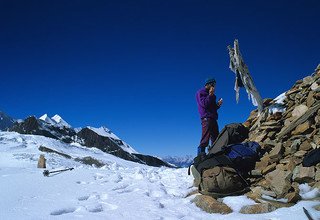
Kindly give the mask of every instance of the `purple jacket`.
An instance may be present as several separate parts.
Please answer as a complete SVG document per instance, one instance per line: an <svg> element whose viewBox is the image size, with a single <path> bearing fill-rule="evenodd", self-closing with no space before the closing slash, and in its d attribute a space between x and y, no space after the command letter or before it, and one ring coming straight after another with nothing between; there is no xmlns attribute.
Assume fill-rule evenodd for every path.
<svg viewBox="0 0 320 220"><path fill-rule="evenodd" d="M207 117L207 118L211 118L216 120L218 119L218 115L217 111L219 107L216 102L216 97L215 95L211 96L209 95L209 91L208 91L204 88L203 88L196 92L196 99L198 107L198 109L201 119Z"/></svg>

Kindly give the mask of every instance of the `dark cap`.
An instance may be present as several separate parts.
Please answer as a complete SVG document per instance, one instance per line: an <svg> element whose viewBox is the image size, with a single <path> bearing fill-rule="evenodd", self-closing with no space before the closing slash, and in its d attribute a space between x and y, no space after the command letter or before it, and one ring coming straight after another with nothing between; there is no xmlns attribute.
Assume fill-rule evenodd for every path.
<svg viewBox="0 0 320 220"><path fill-rule="evenodd" d="M205 85L211 84L215 85L216 83L215 79L213 78L207 78L205 81Z"/></svg>

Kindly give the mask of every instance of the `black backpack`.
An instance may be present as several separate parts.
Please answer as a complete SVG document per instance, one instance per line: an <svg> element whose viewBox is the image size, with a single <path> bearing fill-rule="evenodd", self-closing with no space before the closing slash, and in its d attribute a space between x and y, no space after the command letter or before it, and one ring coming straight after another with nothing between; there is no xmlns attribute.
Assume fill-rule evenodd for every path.
<svg viewBox="0 0 320 220"><path fill-rule="evenodd" d="M247 137L248 139L249 129L242 124L240 123L233 123L227 125L222 129L213 145L209 148L208 153L211 154L217 153L221 151L223 147L233 144L237 144L243 142Z"/></svg>

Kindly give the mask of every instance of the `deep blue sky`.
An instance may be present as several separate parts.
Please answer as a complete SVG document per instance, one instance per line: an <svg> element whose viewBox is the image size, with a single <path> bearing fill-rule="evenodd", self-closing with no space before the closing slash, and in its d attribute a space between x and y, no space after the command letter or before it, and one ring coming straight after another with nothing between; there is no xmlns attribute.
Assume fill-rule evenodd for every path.
<svg viewBox="0 0 320 220"><path fill-rule="evenodd" d="M74 127L105 125L140 152L159 156L195 154L199 141L201 128L195 100L195 92L203 86L204 79L212 75L217 81L216 95L224 99L224 103L219 112L219 120L220 130L226 124L234 122L243 122L254 108L247 98L247 94L242 89L239 104L235 103L234 82L234 74L228 69L229 61L227 45L232 44L235 38L239 39L240 48L257 87L263 98L269 97L273 98L290 88L296 81L312 73L319 62L320 40L319 1L198 1L168 1L164 0L126 1L82 1L78 0L56 1L43 0L29 1L0 0L0 109L15 118L24 118L30 115L40 116L46 112L50 115L59 114Z"/></svg>

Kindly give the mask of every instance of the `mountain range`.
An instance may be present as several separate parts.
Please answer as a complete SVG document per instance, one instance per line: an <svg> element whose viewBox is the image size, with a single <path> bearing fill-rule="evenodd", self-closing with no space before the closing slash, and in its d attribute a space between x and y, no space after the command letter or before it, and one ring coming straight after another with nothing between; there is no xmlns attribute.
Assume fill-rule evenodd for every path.
<svg viewBox="0 0 320 220"><path fill-rule="evenodd" d="M101 150L106 153L113 155L126 160L157 167L161 166L174 167L174 166L156 157L139 153L128 144L122 140L109 129L105 127L95 128L90 126L82 128L75 129L60 116L56 115L50 118L47 114L45 114L38 118L34 116L30 116L23 120L16 121L6 114L0 112L0 130L6 130L23 134L39 135L59 140L65 143L81 145L90 148L96 148Z"/></svg>
<svg viewBox="0 0 320 220"><path fill-rule="evenodd" d="M190 155L185 155L187 156L168 156L161 158L165 161L178 167L189 167L193 162L194 156Z"/></svg>

